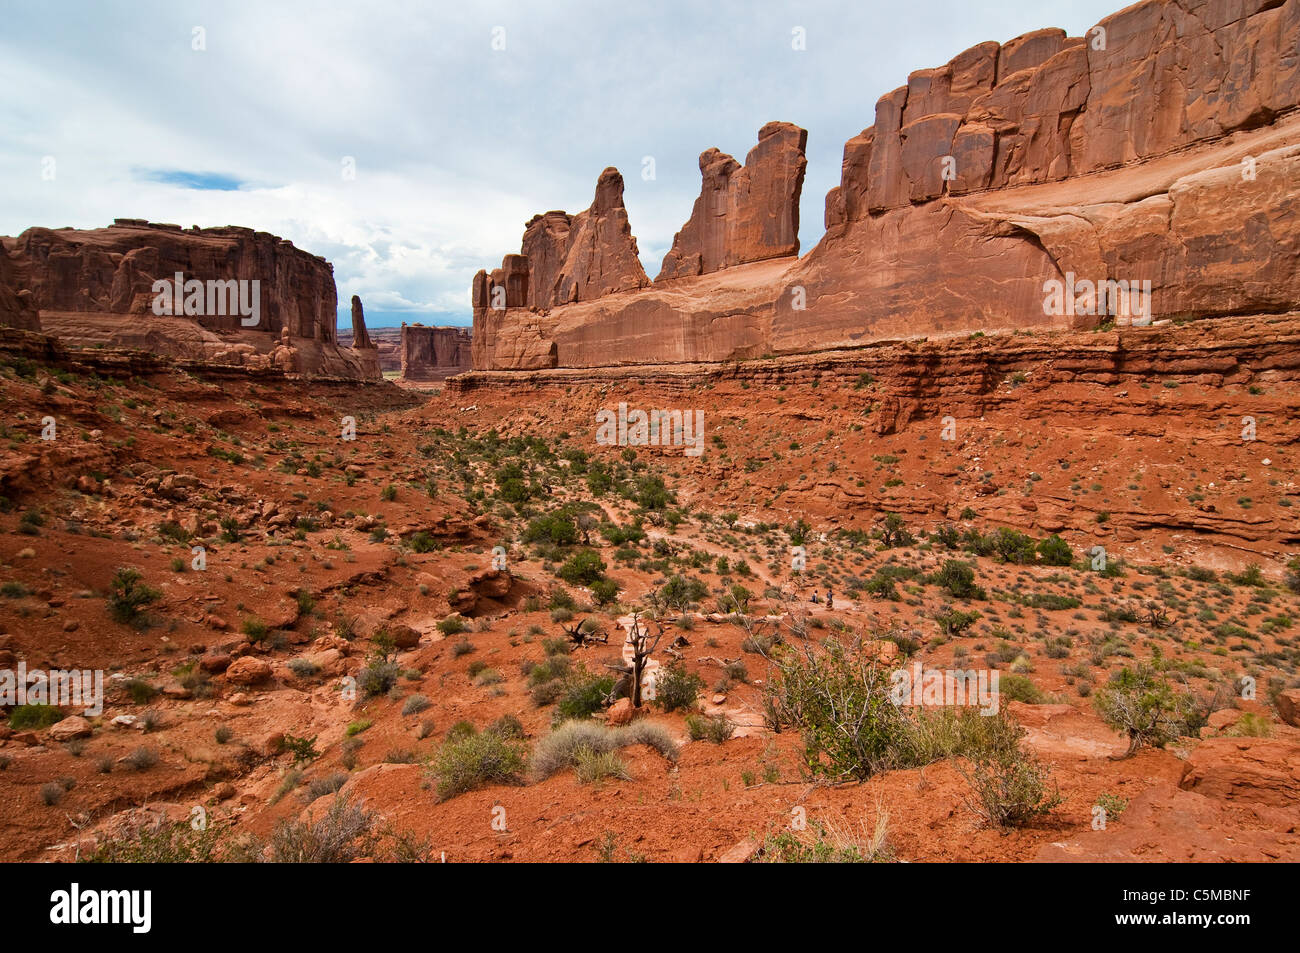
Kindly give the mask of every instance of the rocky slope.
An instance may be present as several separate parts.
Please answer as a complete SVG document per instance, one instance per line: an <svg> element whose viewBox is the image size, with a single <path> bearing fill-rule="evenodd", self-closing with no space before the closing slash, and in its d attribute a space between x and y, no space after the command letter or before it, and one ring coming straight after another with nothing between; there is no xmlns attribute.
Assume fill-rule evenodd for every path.
<svg viewBox="0 0 1300 953"><path fill-rule="evenodd" d="M792 809L857 837L882 823L890 856L902 860L1298 860L1300 700L1294 626L1300 595L1282 583L1283 561L1295 552L1296 461L1295 318L1240 319L1155 330L1134 350L1123 335L1059 333L881 345L874 354L793 357L669 374L562 371L488 375L515 383L417 396L388 384L288 380L272 370L176 365L143 353L64 352L14 328L0 331L0 494L0 666L105 669L105 710L44 725L0 724L0 857L70 861L160 818L187 824L199 806L222 838L266 837L284 822L321 818L339 790L377 814L376 828L410 835L404 855L446 860L748 861L791 825ZM746 624L713 608L737 583L766 614L768 586L835 588L835 604L808 607L809 646L834 632L864 634L930 668L1002 668L1005 707L1063 799L1048 815L1006 830L981 820L961 765L948 759L833 785L807 778L798 731L773 732L761 716L773 671ZM648 706L632 726L655 743L620 746L606 776L540 766L563 700L619 657L620 619L666 576L681 573L704 585L697 607L667 615L663 658L702 680L698 699L679 710ZM1157 659L1215 709L1196 733L1118 761L1127 741L1100 720L1089 697L1136 660ZM603 445L593 439L594 410L618 404L705 408L705 454ZM445 795L449 753L469 726L508 726L537 758L526 772ZM1019 564L944 547L932 531L945 522L971 533L1008 525L1061 534L1078 557L1072 565ZM531 517L556 509L593 516L590 545L523 542ZM555 574L570 554L594 550L617 587L613 606ZM155 592L129 621L113 615L117 567L134 567ZM930 575L953 556L969 563L987 595L957 602ZM866 535L887 511L900 513L918 540L888 549ZM791 572L787 527L807 520L807 572ZM612 638L574 648L564 630L591 618ZM937 620L958 605L980 614L969 630L946 635ZM1124 563L1103 576L1081 557L1098 543ZM637 495L647 479L660 478L676 499L661 506ZM629 713L624 705L583 719L593 736ZM523 516L506 499L515 466L529 495ZM923 413L901 421L893 405L910 394ZM1258 679L1258 699L1235 697L1241 674ZM1243 414L1259 421L1258 441L1237 440ZM358 419L357 440L340 440L340 415ZM1137 612L1156 601L1169 611L1158 625ZM958 420L953 441L940 436L945 407ZM891 573L898 597L866 588ZM723 726L725 736L699 736L700 718ZM45 415L58 420L57 440L40 439ZM795 647L793 604L779 629ZM497 807L508 813L504 832L487 823ZM491 566L500 544L509 568Z"/></svg>
<svg viewBox="0 0 1300 953"><path fill-rule="evenodd" d="M938 68L919 71L877 103L875 123L846 144L841 183L827 198L825 238L802 259L775 259L690 278L696 258L718 261L717 231L706 241L695 217L679 237L685 267L667 262L662 282L551 310L530 310L507 301L506 311L476 310L476 369L502 369L707 361L850 346L884 338L1005 328L1090 327L1114 318L1122 325L1179 317L1278 313L1300 303L1300 195L1300 57L1300 0L1199 3L1149 0L1108 17L1080 38L1045 29L1002 44L982 43ZM719 195L732 167L720 156L705 163L705 193ZM1144 289L1143 295L1118 298L1108 281ZM777 176L769 202L783 201L788 183ZM1049 281L1065 286L1054 299Z"/></svg>

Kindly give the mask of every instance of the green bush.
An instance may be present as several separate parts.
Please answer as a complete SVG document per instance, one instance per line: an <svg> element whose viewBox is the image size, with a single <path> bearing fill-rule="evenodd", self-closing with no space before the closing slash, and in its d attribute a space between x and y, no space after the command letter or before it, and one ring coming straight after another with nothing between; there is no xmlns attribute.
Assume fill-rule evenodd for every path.
<svg viewBox="0 0 1300 953"><path fill-rule="evenodd" d="M721 744L730 739L735 730L735 724L724 714L709 716L694 714L686 715L686 721L689 737L694 741L706 740L716 744Z"/></svg>
<svg viewBox="0 0 1300 953"><path fill-rule="evenodd" d="M1002 752L973 759L968 767L960 769L972 790L972 798L967 801L970 807L989 822L999 827L1019 827L1051 811L1064 800L1054 783L1049 786L1051 773L1049 769L1020 746Z"/></svg>
<svg viewBox="0 0 1300 953"><path fill-rule="evenodd" d="M1037 544L1037 551L1041 562L1046 565L1053 566L1069 566L1073 563L1074 555L1072 548L1057 534L1053 534Z"/></svg>
<svg viewBox="0 0 1300 953"><path fill-rule="evenodd" d="M577 542L578 530L573 520L567 515L557 511L540 516L532 520L524 531L523 539L525 543L545 542L554 545L571 545Z"/></svg>
<svg viewBox="0 0 1300 953"><path fill-rule="evenodd" d="M590 589L598 605L603 606L611 604L616 600L619 590L618 584L613 580L607 578L597 580L591 584Z"/></svg>
<svg viewBox="0 0 1300 953"><path fill-rule="evenodd" d="M433 772L437 778L436 792L439 799L444 801L466 792L495 784L521 784L527 761L527 746L521 739L508 737L490 730L465 735L444 743L434 759Z"/></svg>
<svg viewBox="0 0 1300 953"><path fill-rule="evenodd" d="M1127 734L1130 743L1126 758L1144 746L1162 747L1175 739L1192 732L1194 724L1200 719L1196 704L1190 693L1176 690L1164 675L1146 662L1130 667L1126 666L1112 675L1107 685L1097 691L1093 698L1094 706L1106 724Z"/></svg>
<svg viewBox="0 0 1300 953"><path fill-rule="evenodd" d="M949 612L934 615L936 620L942 632L947 635L959 635L973 624L981 617L979 612L975 611L968 612L955 609Z"/></svg>
<svg viewBox="0 0 1300 953"><path fill-rule="evenodd" d="M934 583L947 591L952 597L961 599L982 598L984 594L982 589L975 582L975 570L970 564L961 560L948 559L933 578Z"/></svg>
<svg viewBox="0 0 1300 953"><path fill-rule="evenodd" d="M823 652L804 644L779 654L768 686L767 713L772 727L793 726L801 731L803 765L809 774L840 780L851 778L864 780L880 769L903 743L908 723L901 709L891 699L889 675L858 642L845 644L832 637L825 640Z"/></svg>
<svg viewBox="0 0 1300 953"><path fill-rule="evenodd" d="M1001 561L1018 564L1026 564L1034 561L1035 555L1035 545L1033 539L1024 533L1003 527L999 529L993 540L993 551Z"/></svg>
<svg viewBox="0 0 1300 953"><path fill-rule="evenodd" d="M600 710L603 706L605 698L612 692L615 678L611 675L602 675L590 672L583 665L579 665L564 680L563 691L558 700L555 716L557 722L570 719L583 719Z"/></svg>
<svg viewBox="0 0 1300 953"><path fill-rule="evenodd" d="M1013 701L1018 701L1028 704L1043 704L1046 700L1044 693L1026 676L1011 674L999 674L999 694L1002 699Z"/></svg>
<svg viewBox="0 0 1300 953"><path fill-rule="evenodd" d="M557 573L560 578L573 585L590 585L603 577L606 565L599 555L595 550L584 549L570 557L560 568Z"/></svg>
<svg viewBox="0 0 1300 953"><path fill-rule="evenodd" d="M9 713L9 726L13 731L36 730L42 730L49 727L62 719L63 715L61 709L55 706L46 704L25 704L14 707Z"/></svg>
<svg viewBox="0 0 1300 953"><path fill-rule="evenodd" d="M160 591L143 583L143 576L139 570L128 567L122 567L117 569L111 582L107 603L110 615L115 621L126 624L136 622L142 617L144 608L160 599L162 595Z"/></svg>
<svg viewBox="0 0 1300 953"><path fill-rule="evenodd" d="M656 691L654 704L666 712L692 708L704 686L703 678L697 673L689 672L681 661L675 661L661 669L656 682Z"/></svg>
<svg viewBox="0 0 1300 953"><path fill-rule="evenodd" d="M437 623L437 629L445 636L459 634L466 631L470 628L468 623L462 617L457 614L453 614L443 619Z"/></svg>

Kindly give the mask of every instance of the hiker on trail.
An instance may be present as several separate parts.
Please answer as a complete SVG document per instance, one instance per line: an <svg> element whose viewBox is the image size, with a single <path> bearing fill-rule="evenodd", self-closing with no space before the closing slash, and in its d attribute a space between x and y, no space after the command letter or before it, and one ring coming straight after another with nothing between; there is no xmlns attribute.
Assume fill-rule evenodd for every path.
<svg viewBox="0 0 1300 953"><path fill-rule="evenodd" d="M829 610L833 608L833 600L832 591L828 588L826 599L826 603Z"/></svg>
<svg viewBox="0 0 1300 953"><path fill-rule="evenodd" d="M817 604L819 600L818 601L818 596L816 590L813 590L811 598L811 603Z"/></svg>

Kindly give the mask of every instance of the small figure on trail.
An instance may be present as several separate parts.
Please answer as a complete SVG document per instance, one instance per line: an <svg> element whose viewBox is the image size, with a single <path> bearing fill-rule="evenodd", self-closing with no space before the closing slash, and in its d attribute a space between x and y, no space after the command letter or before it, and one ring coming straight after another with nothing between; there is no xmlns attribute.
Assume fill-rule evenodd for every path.
<svg viewBox="0 0 1300 953"><path fill-rule="evenodd" d="M816 590L813 590L811 598L811 602L815 604L819 603L818 596Z"/></svg>
<svg viewBox="0 0 1300 953"><path fill-rule="evenodd" d="M826 602L828 609L833 609L833 599L832 592L828 587L826 598Z"/></svg>

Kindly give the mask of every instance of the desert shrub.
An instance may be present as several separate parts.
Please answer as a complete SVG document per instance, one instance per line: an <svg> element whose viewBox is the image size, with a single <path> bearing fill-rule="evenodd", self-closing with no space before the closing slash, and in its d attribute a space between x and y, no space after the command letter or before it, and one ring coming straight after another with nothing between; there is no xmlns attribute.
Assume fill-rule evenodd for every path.
<svg viewBox="0 0 1300 953"><path fill-rule="evenodd" d="M901 517L895 513L887 513L878 530L878 534L882 544L886 548L911 545L915 540L913 536L907 529Z"/></svg>
<svg viewBox="0 0 1300 953"><path fill-rule="evenodd" d="M1002 698L1011 701L1018 701L1028 704L1043 704L1046 700L1046 696L1027 676L1012 674L1001 674L999 678L999 693Z"/></svg>
<svg viewBox="0 0 1300 953"><path fill-rule="evenodd" d="M1023 564L1033 562L1035 557L1035 545L1033 539L1027 535L1018 531L1003 527L998 530L992 541L993 552L1001 561L1018 564Z"/></svg>
<svg viewBox="0 0 1300 953"><path fill-rule="evenodd" d="M972 759L967 767L958 767L972 789L967 804L987 821L999 827L1017 827L1051 811L1064 800L1051 778L1050 770L1024 749L1016 747Z"/></svg>
<svg viewBox="0 0 1300 953"><path fill-rule="evenodd" d="M965 599L982 598L984 594L982 589L975 582L975 570L968 562L949 558L933 577L934 583L942 588L955 598Z"/></svg>
<svg viewBox="0 0 1300 953"><path fill-rule="evenodd" d="M401 668L397 662L380 653L371 654L367 663L358 673L358 686L366 698L385 694L396 685L401 673Z"/></svg>
<svg viewBox="0 0 1300 953"><path fill-rule="evenodd" d="M336 772L323 777L313 779L307 786L307 797L313 801L323 796L336 793L346 783L347 777L346 773Z"/></svg>
<svg viewBox="0 0 1300 953"><path fill-rule="evenodd" d="M1051 566L1069 566L1073 563L1074 555L1072 548L1057 534L1053 534L1039 542L1036 548L1040 560L1043 564Z"/></svg>
<svg viewBox="0 0 1300 953"><path fill-rule="evenodd" d="M583 719L600 710L603 706L605 698L612 692L614 685L614 676L589 672L584 665L580 665L565 677L562 692L558 699L555 716L557 722L569 719Z"/></svg>
<svg viewBox="0 0 1300 953"><path fill-rule="evenodd" d="M888 845L888 813L881 812L877 817L874 827L868 828L864 822L857 830L849 822L815 821L801 831L787 829L768 836L760 848L758 856L762 863L892 863L893 855Z"/></svg>
<svg viewBox="0 0 1300 953"><path fill-rule="evenodd" d="M693 741L707 740L715 744L721 744L730 739L735 729L735 724L723 714L710 716L692 714L685 717L689 736Z"/></svg>
<svg viewBox="0 0 1300 953"><path fill-rule="evenodd" d="M533 773L541 781L576 764L579 751L585 751L598 753L614 750L617 746L617 735L613 730L593 721L566 721L538 741L534 748L531 765Z"/></svg>
<svg viewBox="0 0 1300 953"><path fill-rule="evenodd" d="M1259 564L1250 564L1240 573L1229 573L1228 578L1233 584L1257 588L1263 587L1267 584Z"/></svg>
<svg viewBox="0 0 1300 953"><path fill-rule="evenodd" d="M675 661L660 670L660 674L656 682L656 693L654 704L666 712L692 708L705 685L701 675L688 671L682 662Z"/></svg>
<svg viewBox="0 0 1300 953"><path fill-rule="evenodd" d="M1032 593L1024 600L1024 604L1030 608L1052 611L1061 611L1078 608L1082 603L1078 598L1054 593Z"/></svg>
<svg viewBox="0 0 1300 953"><path fill-rule="evenodd" d="M402 716L407 716L420 713L430 707L430 701L425 695L418 693L414 693L406 698L403 704L402 711Z"/></svg>
<svg viewBox="0 0 1300 953"><path fill-rule="evenodd" d="M287 666L294 675L300 677L311 677L317 675L320 671L320 667L309 659L297 657L288 661Z"/></svg>
<svg viewBox="0 0 1300 953"><path fill-rule="evenodd" d="M468 623L459 615L453 614L443 619L437 623L437 629L445 636L455 635L468 631L469 627Z"/></svg>
<svg viewBox="0 0 1300 953"><path fill-rule="evenodd" d="M1112 675L1107 685L1097 690L1093 698L1094 706L1105 723L1114 729L1126 732L1130 743L1126 758L1144 746L1161 747L1189 732L1192 723L1197 719L1196 704L1190 693L1175 689L1165 675L1146 663L1139 663L1132 667L1127 666Z"/></svg>
<svg viewBox="0 0 1300 953"><path fill-rule="evenodd" d="M642 718L618 729L618 740L620 748L636 744L645 744L670 761L676 761L679 751L677 744L668 728L661 724Z"/></svg>
<svg viewBox="0 0 1300 953"><path fill-rule="evenodd" d="M297 736L286 732L283 737L283 750L293 755L293 761L295 765L312 760L320 756L314 745L317 736L306 737Z"/></svg>
<svg viewBox="0 0 1300 953"><path fill-rule="evenodd" d="M371 835L376 823L376 816L345 795L337 795L326 813L317 820L293 820L282 823L273 833L269 841L268 861L275 863L347 863L367 854Z"/></svg>
<svg viewBox="0 0 1300 953"><path fill-rule="evenodd" d="M268 624L262 620L255 617L250 617L243 620L241 627L242 632L248 638L250 642L258 642L266 638L270 630Z"/></svg>
<svg viewBox="0 0 1300 953"><path fill-rule="evenodd" d="M580 748L576 754L574 768L575 774L580 783L588 784L611 778L626 780L631 780L626 764L612 751L597 752L587 748Z"/></svg>
<svg viewBox="0 0 1300 953"><path fill-rule="evenodd" d="M504 714L491 723L486 730L494 733L504 738L523 739L525 735L523 724L516 716L509 714Z"/></svg>
<svg viewBox="0 0 1300 953"><path fill-rule="evenodd" d="M942 760L958 757L977 758L994 756L1016 746L1023 734L1023 729L1003 709L990 716L973 706L946 706L914 709L904 729L888 757L889 766L897 768L920 767Z"/></svg>
<svg viewBox="0 0 1300 953"><path fill-rule="evenodd" d="M677 746L668 730L661 725L641 720L620 728L610 728L593 721L568 721L559 725L549 734L540 739L534 749L531 765L534 776L541 781L555 774L578 765L580 757L605 754L636 744L645 744L653 748L670 761L675 761L678 754Z"/></svg>
<svg viewBox="0 0 1300 953"><path fill-rule="evenodd" d="M116 621L124 624L135 623L142 618L145 607L159 600L162 595L160 591L143 583L143 575L139 570L128 567L122 567L117 569L111 582L107 604L110 616Z"/></svg>
<svg viewBox="0 0 1300 953"><path fill-rule="evenodd" d="M934 618L939 625L942 632L947 635L959 635L973 624L981 617L978 611L964 611L955 609L946 613L936 614Z"/></svg>
<svg viewBox="0 0 1300 953"><path fill-rule="evenodd" d="M142 746L137 748L123 758L124 763L133 770L144 771L153 767L158 763L159 757L156 751L150 748Z"/></svg>
<svg viewBox="0 0 1300 953"><path fill-rule="evenodd" d="M1294 593L1300 594L1300 555L1291 559L1287 564L1287 572L1285 576L1285 584L1290 591Z"/></svg>
<svg viewBox="0 0 1300 953"><path fill-rule="evenodd" d="M1245 712L1224 734L1237 737L1271 737L1273 732L1272 724L1268 720L1253 712Z"/></svg>
<svg viewBox="0 0 1300 953"><path fill-rule="evenodd" d="M554 545L571 545L577 542L578 532L575 523L568 515L557 511L540 516L532 520L524 531L523 540L526 543L542 542Z"/></svg>
<svg viewBox="0 0 1300 953"><path fill-rule="evenodd" d="M446 741L435 756L432 770L437 778L436 792L439 799L445 801L463 793L494 784L521 784L527 760L527 746L521 740L504 736L494 731L481 731Z"/></svg>
<svg viewBox="0 0 1300 953"><path fill-rule="evenodd" d="M63 718L62 710L56 706L45 704L25 704L14 707L9 713L9 726L13 731L36 730L42 730L51 726Z"/></svg>
<svg viewBox="0 0 1300 953"><path fill-rule="evenodd" d="M930 536L936 544L951 550L957 549L960 544L960 535L957 529L949 524L944 524L937 528Z"/></svg>
<svg viewBox="0 0 1300 953"><path fill-rule="evenodd" d="M407 544L414 553L421 554L432 552L440 548L440 545L436 538L423 529L415 533L407 540Z"/></svg>
<svg viewBox="0 0 1300 953"><path fill-rule="evenodd" d="M805 643L775 656L775 669L768 683L767 712L773 727L794 726L801 732L803 765L810 775L840 779L851 778L865 779L881 768L901 742L907 728L904 713L891 701L889 676L859 641L845 644L832 637L827 639L822 652Z"/></svg>
<svg viewBox="0 0 1300 953"><path fill-rule="evenodd" d="M64 787L57 782L50 781L40 786L39 792L42 802L47 806L55 806L61 801L66 791Z"/></svg>
<svg viewBox="0 0 1300 953"><path fill-rule="evenodd" d="M589 586L592 594L598 605L603 606L611 604L616 600L619 590L619 586L614 580L606 578L597 580Z"/></svg>
<svg viewBox="0 0 1300 953"><path fill-rule="evenodd" d="M245 862L257 859L255 847L230 836L230 829L217 824L210 824L202 830L194 830L188 821L166 822L156 817L138 821L114 836L98 839L94 851L82 857L82 862L118 864L131 863L166 864L179 863Z"/></svg>
<svg viewBox="0 0 1300 953"><path fill-rule="evenodd" d="M585 549L576 553L565 562L556 573L564 581L574 585L590 585L603 577L606 565L595 550Z"/></svg>

